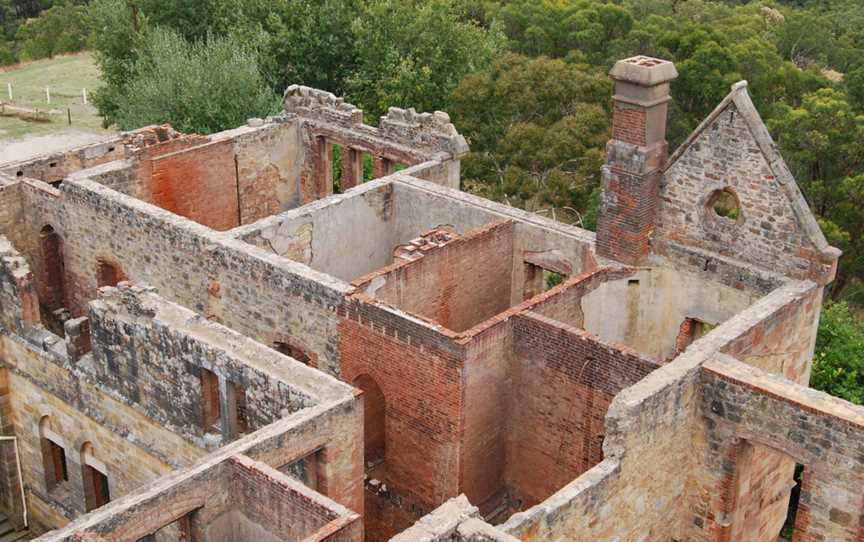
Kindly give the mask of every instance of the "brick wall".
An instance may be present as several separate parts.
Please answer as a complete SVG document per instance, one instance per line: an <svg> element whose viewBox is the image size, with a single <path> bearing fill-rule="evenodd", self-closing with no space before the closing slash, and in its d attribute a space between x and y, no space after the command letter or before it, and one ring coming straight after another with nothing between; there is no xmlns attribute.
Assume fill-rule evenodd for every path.
<svg viewBox="0 0 864 542"><path fill-rule="evenodd" d="M138 169L139 181L145 186L143 198L157 206L217 230L226 230L239 225L238 192L237 178L234 159L233 146L230 141L210 143L153 158L148 167L142 167Z"/></svg>
<svg viewBox="0 0 864 542"><path fill-rule="evenodd" d="M452 353L409 342L398 317L385 324L372 323L364 317L360 322L350 318L342 321L339 327L339 348L343 379L351 384L360 375L368 375L382 390L386 404L385 437L386 482L396 491L410 494L430 509L440 503L443 498L457 494L457 481L452 474L458 466L459 422L462 405L460 359Z"/></svg>
<svg viewBox="0 0 864 542"><path fill-rule="evenodd" d="M603 459L604 419L613 397L623 389L639 381L657 367L654 362L630 350L601 343L586 332L533 313L526 313L515 318L513 326L516 367L514 371L507 463L507 480L512 499L525 507L535 505Z"/></svg>
<svg viewBox="0 0 864 542"><path fill-rule="evenodd" d="M423 257L411 262L396 264L375 275L377 280L385 280L384 285L376 289L374 294L376 298L400 309L426 317L453 331L463 331L509 308L513 250L513 225L510 220L479 228L444 246L424 253ZM364 282L371 280L367 275Z"/></svg>
<svg viewBox="0 0 864 542"><path fill-rule="evenodd" d="M616 101L613 114L613 130L612 135L613 139L637 145L644 146L646 143L646 121L647 113L645 107L630 105L624 102Z"/></svg>
<svg viewBox="0 0 864 542"><path fill-rule="evenodd" d="M338 540L361 542L363 531L359 516L337 505L266 465L241 456L231 458L232 470L232 495L231 506L242 513L243 518L273 534L280 540L302 540L317 535L338 536Z"/></svg>
<svg viewBox="0 0 864 542"><path fill-rule="evenodd" d="M503 320L472 337L465 343L464 388L464 398L460 480L460 491L479 507L482 514L490 513L503 503L506 496L505 472L508 431L512 429L510 425L510 412L520 410L520 405L512 404L513 394L511 389L513 365L511 320Z"/></svg>

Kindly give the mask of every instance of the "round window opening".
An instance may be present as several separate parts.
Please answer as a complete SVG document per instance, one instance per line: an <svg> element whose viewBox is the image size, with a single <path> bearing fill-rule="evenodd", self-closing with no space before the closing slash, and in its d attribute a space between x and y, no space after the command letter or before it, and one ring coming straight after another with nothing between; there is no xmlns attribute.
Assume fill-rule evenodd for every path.
<svg viewBox="0 0 864 542"><path fill-rule="evenodd" d="M723 189L719 189L712 192L707 201L707 206L711 213L720 218L736 222L741 222L742 216L739 200L736 195L729 187Z"/></svg>

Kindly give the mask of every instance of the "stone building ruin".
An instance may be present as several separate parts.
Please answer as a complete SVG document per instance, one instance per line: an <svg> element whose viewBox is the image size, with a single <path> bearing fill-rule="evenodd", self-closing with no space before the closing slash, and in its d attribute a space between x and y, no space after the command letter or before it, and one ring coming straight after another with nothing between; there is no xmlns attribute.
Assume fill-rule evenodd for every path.
<svg viewBox="0 0 864 542"><path fill-rule="evenodd" d="M286 91L283 114L210 136L179 134L167 126L147 127L71 151L0 166L0 511L42 541L565 541L776 541L792 497L798 501L791 540L864 542L864 409L807 388L823 289L833 279L840 252L827 243L748 96L746 83L741 83L671 156L664 136L670 85L677 74L670 62L637 56L616 64L613 124L597 234L460 192L460 158L469 148L445 114L392 109L374 126L363 124L363 112L326 92L293 85Z"/></svg>

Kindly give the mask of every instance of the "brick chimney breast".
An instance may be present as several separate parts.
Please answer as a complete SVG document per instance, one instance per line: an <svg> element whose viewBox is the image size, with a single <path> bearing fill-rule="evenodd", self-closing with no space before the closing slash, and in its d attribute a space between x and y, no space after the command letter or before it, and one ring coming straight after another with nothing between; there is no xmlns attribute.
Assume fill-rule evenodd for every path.
<svg viewBox="0 0 864 542"><path fill-rule="evenodd" d="M673 62L644 56L637 56L616 62L609 75L615 80L612 138L607 145L607 159L603 171L601 204L597 235L597 251L599 255L632 265L643 263L650 253L650 236L653 231L659 201L659 182L668 154L668 145L666 141L666 126L668 103L670 99L670 83L678 74Z"/></svg>
<svg viewBox="0 0 864 542"><path fill-rule="evenodd" d="M669 82L679 76L673 62L644 56L636 56L624 60L618 61L610 71L610 75L615 82L613 132L614 139L641 146L651 146L665 140L667 109L667 102L671 99Z"/></svg>

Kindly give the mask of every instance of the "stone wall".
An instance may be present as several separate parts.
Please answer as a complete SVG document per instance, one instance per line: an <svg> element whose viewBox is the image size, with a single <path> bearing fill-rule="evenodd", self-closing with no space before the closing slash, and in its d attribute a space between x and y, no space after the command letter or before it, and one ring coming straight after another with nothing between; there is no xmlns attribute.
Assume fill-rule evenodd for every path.
<svg viewBox="0 0 864 542"><path fill-rule="evenodd" d="M313 371L267 347L204 319L187 309L165 302L154 293L137 287L121 287L103 292L91 305L90 317L95 375L103 386L119 394L145 412L150 418L203 447L212 448L236 438L239 431L250 432L273 422L287 414L314 404L312 393L288 382L307 372L309 382L315 382ZM202 369L218 378L217 400L224 412L218 413L222 427L210 428L205 421L206 386ZM242 416L243 429L236 426L240 421L231 417Z"/></svg>
<svg viewBox="0 0 864 542"><path fill-rule="evenodd" d="M48 183L52 183L60 181L71 173L127 157L128 150L121 136L100 143L89 145L72 150L48 155L25 161L4 164L0 172L18 178L24 177Z"/></svg>
<svg viewBox="0 0 864 542"><path fill-rule="evenodd" d="M700 410L707 445L700 459L706 470L702 482L715 490L711 505L695 518L686 538L694 540L724 540L731 535L736 540L766 540L775 538L785 519L788 488L793 482L791 469L768 472L785 472L784 484L758 484L753 480L746 486L741 485L748 468L759 474L757 461L741 451L749 447L763 448L772 454L803 465L805 482L800 499L793 540L805 542L819 540L858 541L864 533L864 460L864 409L726 357L721 357L706 364L702 374ZM762 499L748 506L753 494L761 491ZM768 506L771 502L780 502L779 508ZM744 465L746 460L755 461L752 465ZM741 524L753 526L742 530ZM702 523L703 529L694 528Z"/></svg>
<svg viewBox="0 0 864 542"><path fill-rule="evenodd" d="M359 542L362 538L362 526L357 515L334 502L308 489L268 466L239 455L232 457L223 454L205 459L183 473L162 479L131 497L105 507L65 528L48 534L38 539L44 542L84 540L103 541L137 540L161 531L166 528L180 531L193 538L220 541L248 540L250 536L265 541L287 541L305 539Z"/></svg>
<svg viewBox="0 0 864 542"><path fill-rule="evenodd" d="M73 315L84 315L87 301L96 298L97 270L100 260L115 263L129 281L155 286L164 297L269 345L277 341L294 343L317 356L319 367L334 374L339 374L335 346L336 307L342 302L341 290L347 289L324 276L253 248L244 243L222 238L202 226L117 193L90 181L71 179L63 183L61 195L39 198L32 207L32 224L15 232L25 247L31 246L40 229L36 225L52 220L63 238L66 280ZM33 261L39 262L38 251L35 258L22 250ZM34 188L29 191L36 195L45 191Z"/></svg>
<svg viewBox="0 0 864 542"><path fill-rule="evenodd" d="M501 527L504 531L523 540L626 539L698 539L695 534L705 526L703 517L719 487L700 485L700 459L708 448L704 439L692 436L701 434L699 383L703 364L738 341L754 340L752 334L760 337L753 358L758 359L757 351L776 351L779 334L764 335L766 325L789 325L797 320L807 301L820 290L813 283L791 283L764 297L696 342L683 354L616 395L605 418L604 460L537 505L513 516ZM786 335L805 335L812 341L812 328L787 328ZM787 482L784 487L787 493L791 485Z"/></svg>
<svg viewBox="0 0 864 542"><path fill-rule="evenodd" d="M655 236L660 239L697 247L802 279L810 279L824 284L832 279L839 251L828 246L796 184L748 96L745 83L740 83L671 158L663 177ZM724 193L737 204L737 216L719 216L714 210L714 198Z"/></svg>
<svg viewBox="0 0 864 542"><path fill-rule="evenodd" d="M87 368L72 366L61 350L47 350L6 334L0 341L0 358L9 370L9 393L4 398L10 405L14 416L3 423L11 423L18 442L24 474L31 520L36 530L57 527L84 511L85 501L80 456L85 443L92 444L94 454L107 468L108 483L112 497L119 497L169 472L174 468L187 466L205 452L129 405L125 400L104 390ZM61 444L65 449L69 481L56 487L48 488L44 467L40 424L47 415L51 431L63 438ZM41 336L59 348L62 344L43 332ZM129 461L134 461L136 469L128 469Z"/></svg>

